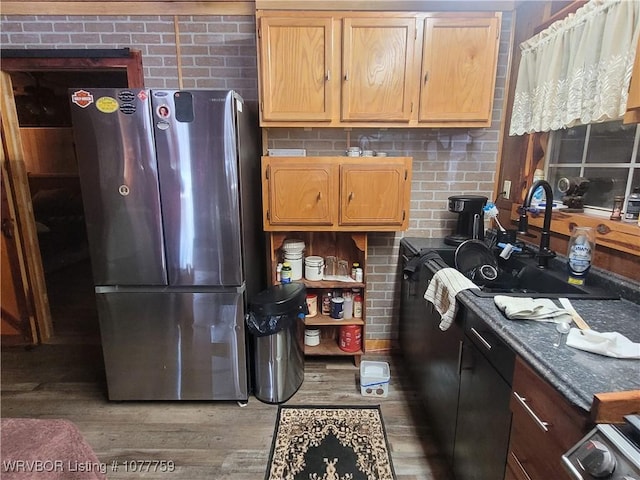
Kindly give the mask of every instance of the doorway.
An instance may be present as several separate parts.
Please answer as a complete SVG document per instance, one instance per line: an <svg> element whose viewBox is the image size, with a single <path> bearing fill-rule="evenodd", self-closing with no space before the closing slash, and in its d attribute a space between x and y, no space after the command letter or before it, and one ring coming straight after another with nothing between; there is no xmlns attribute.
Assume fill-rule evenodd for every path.
<svg viewBox="0 0 640 480"><path fill-rule="evenodd" d="M39 255L31 256L31 260L40 261L39 270L43 277L40 282L45 290L31 289L32 294L46 297L44 304L48 305L48 318L36 318L36 343L99 343L99 328L78 171L75 153L68 95L68 88L97 87L114 88L143 87L141 54L127 49L120 50L39 51L2 51L2 70L10 75L26 174L18 187L27 189L33 215L33 228L37 237ZM49 329L43 327L43 323L48 324ZM42 335L46 330L51 334Z"/></svg>

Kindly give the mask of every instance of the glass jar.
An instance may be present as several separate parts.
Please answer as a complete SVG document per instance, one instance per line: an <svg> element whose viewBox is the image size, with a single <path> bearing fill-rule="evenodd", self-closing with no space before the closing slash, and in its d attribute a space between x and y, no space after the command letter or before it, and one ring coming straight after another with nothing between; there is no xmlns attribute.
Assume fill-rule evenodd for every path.
<svg viewBox="0 0 640 480"><path fill-rule="evenodd" d="M353 317L356 318L362 318L363 314L363 300L361 295L357 294L353 299Z"/></svg>
<svg viewBox="0 0 640 480"><path fill-rule="evenodd" d="M569 241L568 252L568 266L569 274L568 283L578 285L583 285L587 274L590 268L595 248L595 232L593 228L589 227L574 227Z"/></svg>

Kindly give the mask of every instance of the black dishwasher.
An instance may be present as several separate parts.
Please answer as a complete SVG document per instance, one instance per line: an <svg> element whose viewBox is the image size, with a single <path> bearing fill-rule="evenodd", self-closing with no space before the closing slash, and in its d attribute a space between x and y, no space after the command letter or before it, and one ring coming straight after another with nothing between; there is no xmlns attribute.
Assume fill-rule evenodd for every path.
<svg viewBox="0 0 640 480"><path fill-rule="evenodd" d="M459 366L462 348L463 334L463 327L458 316L451 326L444 332L439 329L440 317L433 304L426 302L423 295L436 270L446 267L449 260L452 264L455 249L428 239L403 238L401 242L401 256L403 267L403 280L401 290L401 319L399 325L399 338L405 365L425 407L426 415L431 429L442 453L446 456L451 468L453 460L459 385Z"/></svg>
<svg viewBox="0 0 640 480"><path fill-rule="evenodd" d="M504 477L507 457L511 422L511 413L509 405L515 360L515 355L475 313L465 310L464 315L465 334L460 372L460 385L454 454L454 473L457 480L481 480L500 479Z"/></svg>
<svg viewBox="0 0 640 480"><path fill-rule="evenodd" d="M453 264L455 248L449 247L436 239L402 238L400 245L403 273L399 335L406 370L416 386L425 408L427 419L442 453L446 456L457 480L494 480L503 478L506 463L511 417L509 402L515 355L486 325L478 316L461 306L453 324L445 331L439 330L440 316L433 305L424 300L424 294L435 272Z"/></svg>

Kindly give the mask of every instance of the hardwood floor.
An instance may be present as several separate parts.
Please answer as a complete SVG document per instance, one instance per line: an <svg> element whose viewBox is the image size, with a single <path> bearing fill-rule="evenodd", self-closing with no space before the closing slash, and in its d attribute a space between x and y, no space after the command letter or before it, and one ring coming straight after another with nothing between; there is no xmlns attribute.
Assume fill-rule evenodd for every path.
<svg viewBox="0 0 640 480"><path fill-rule="evenodd" d="M251 396L247 407L240 407L234 402L108 402L106 395L106 386L100 346L74 343L42 345L30 350L19 347L3 347L1 357L1 417L64 418L76 424L96 453L100 461L109 465L108 479L177 479L254 480L264 478L278 406L266 404ZM360 396L358 370L349 358L307 357L304 384L287 404L316 404L339 405L380 404L398 480L451 480L450 476L431 439L429 428L420 415L415 393L403 377L401 363L394 358L366 356L366 359L387 360L391 365L391 380L388 398L373 398ZM171 460L177 465L174 473L127 473L121 465L117 472L111 470L112 463L126 460Z"/></svg>

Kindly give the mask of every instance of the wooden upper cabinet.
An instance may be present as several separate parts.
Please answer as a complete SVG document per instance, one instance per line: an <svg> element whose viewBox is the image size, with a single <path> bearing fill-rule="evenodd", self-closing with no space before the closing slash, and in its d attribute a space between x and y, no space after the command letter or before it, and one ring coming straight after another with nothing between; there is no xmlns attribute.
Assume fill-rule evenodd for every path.
<svg viewBox="0 0 640 480"><path fill-rule="evenodd" d="M412 158L408 157L389 157L372 162L370 158L358 157L274 157L264 156L262 160L263 227L265 231L289 231L293 229L303 231L397 231L408 228Z"/></svg>
<svg viewBox="0 0 640 480"><path fill-rule="evenodd" d="M331 17L301 17L262 17L259 24L260 51L259 49L261 92L261 116L263 121L329 121L332 116L332 98L333 90L331 86L333 49L333 22Z"/></svg>
<svg viewBox="0 0 640 480"><path fill-rule="evenodd" d="M410 183L408 179L409 172L404 164L373 164L350 164L342 165L340 169L341 188L339 221L341 225L385 225L403 227L408 215L407 207L410 194Z"/></svg>
<svg viewBox="0 0 640 480"><path fill-rule="evenodd" d="M268 162L263 162L263 178L266 183L263 188L263 203L265 211L265 225L276 226L332 226L335 222L335 208L334 203L337 199L337 189L335 183L335 165L319 163L310 164L304 160L296 161L283 160L277 157L266 157Z"/></svg>
<svg viewBox="0 0 640 480"><path fill-rule="evenodd" d="M343 19L342 84L342 121L394 121L409 122L411 115L414 48L416 34L416 18L383 18L347 18Z"/></svg>
<svg viewBox="0 0 640 480"><path fill-rule="evenodd" d="M489 126L491 122L491 115L494 93L499 43L500 20L497 16L483 17L456 16L425 18L419 114L419 122L478 122L478 126Z"/></svg>
<svg viewBox="0 0 640 480"><path fill-rule="evenodd" d="M490 125L497 66L501 13L477 12L433 12L307 11L271 11L257 10L259 91L261 108L260 123L262 127L430 127L482 127Z"/></svg>

